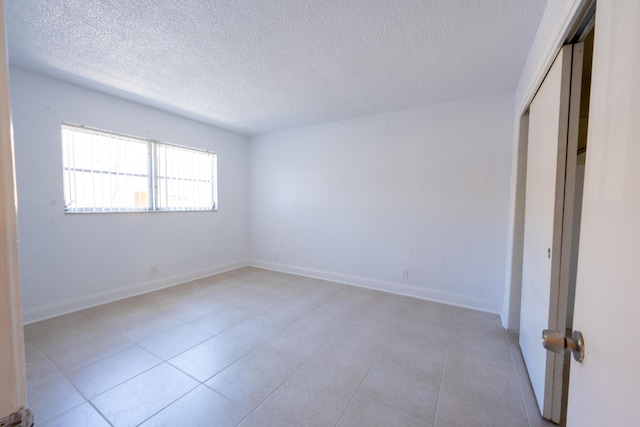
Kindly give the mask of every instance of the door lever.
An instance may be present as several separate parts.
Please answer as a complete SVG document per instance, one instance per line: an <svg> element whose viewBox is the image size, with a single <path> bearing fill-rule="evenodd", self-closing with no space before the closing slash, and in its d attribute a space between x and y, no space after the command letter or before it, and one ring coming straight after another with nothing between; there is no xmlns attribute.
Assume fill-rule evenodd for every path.
<svg viewBox="0 0 640 427"><path fill-rule="evenodd" d="M584 340L580 331L574 331L571 337L566 337L561 331L547 330L542 331L542 341L544 348L555 353L561 354L565 351L571 351L575 360L579 362L583 361L585 355Z"/></svg>

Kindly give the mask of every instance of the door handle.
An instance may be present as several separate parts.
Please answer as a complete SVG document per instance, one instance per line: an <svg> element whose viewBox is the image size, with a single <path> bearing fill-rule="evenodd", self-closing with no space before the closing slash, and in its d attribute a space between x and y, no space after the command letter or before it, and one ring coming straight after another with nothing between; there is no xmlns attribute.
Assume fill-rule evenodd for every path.
<svg viewBox="0 0 640 427"><path fill-rule="evenodd" d="M544 348L555 353L562 353L565 351L571 351L575 360L579 362L583 361L585 354L584 339L580 331L574 331L571 337L566 337L561 331L547 330L542 331L542 341Z"/></svg>

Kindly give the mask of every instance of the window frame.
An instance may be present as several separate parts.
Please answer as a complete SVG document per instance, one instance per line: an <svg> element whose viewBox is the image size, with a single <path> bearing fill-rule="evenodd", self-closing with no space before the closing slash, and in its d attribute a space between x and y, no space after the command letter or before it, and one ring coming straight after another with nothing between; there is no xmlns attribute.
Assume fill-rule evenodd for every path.
<svg viewBox="0 0 640 427"><path fill-rule="evenodd" d="M62 156L62 178L64 206L64 214L71 214L129 213L165 212L218 212L218 192L217 153L210 150L159 141L154 139L140 137L73 123L67 122L62 122L60 128ZM63 132L65 127L82 131L95 132L122 138L137 140L146 144L147 158L146 164L147 192L147 206L139 208L134 207L118 208L103 208L94 206L90 208L68 208L69 202L66 197L67 193L65 176L70 167L66 164ZM160 208L158 181L158 159L157 150L158 146L164 146L176 148L189 152L204 153L210 156L211 166L211 207ZM86 170L94 173L98 172L96 169Z"/></svg>

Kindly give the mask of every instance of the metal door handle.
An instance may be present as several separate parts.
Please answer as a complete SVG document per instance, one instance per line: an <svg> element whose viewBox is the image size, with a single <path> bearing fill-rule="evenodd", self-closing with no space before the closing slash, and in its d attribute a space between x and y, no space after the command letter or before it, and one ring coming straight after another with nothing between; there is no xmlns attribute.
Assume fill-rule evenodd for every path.
<svg viewBox="0 0 640 427"><path fill-rule="evenodd" d="M544 348L555 353L562 353L565 351L571 351L575 360L582 363L585 354L584 341L582 334L578 331L574 331L571 337L565 337L564 333L559 331L547 330L542 331L542 339Z"/></svg>

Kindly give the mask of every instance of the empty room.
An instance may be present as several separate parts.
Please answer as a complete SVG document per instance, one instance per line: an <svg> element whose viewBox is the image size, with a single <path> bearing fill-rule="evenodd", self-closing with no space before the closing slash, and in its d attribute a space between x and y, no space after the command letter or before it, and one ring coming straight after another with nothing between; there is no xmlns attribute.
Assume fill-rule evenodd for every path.
<svg viewBox="0 0 640 427"><path fill-rule="evenodd" d="M2 257L0 301L0 426L340 426L511 427L631 425L639 418L638 334L621 335L640 326L634 302L638 300L640 173L633 163L640 154L640 4L632 0L498 0L264 1L0 0L2 48L0 122Z"/></svg>

